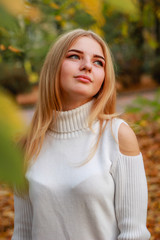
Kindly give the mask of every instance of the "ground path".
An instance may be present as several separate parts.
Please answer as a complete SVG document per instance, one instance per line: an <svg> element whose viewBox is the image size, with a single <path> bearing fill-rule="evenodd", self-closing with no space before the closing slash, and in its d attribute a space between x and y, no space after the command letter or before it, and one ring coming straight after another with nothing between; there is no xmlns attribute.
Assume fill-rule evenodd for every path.
<svg viewBox="0 0 160 240"><path fill-rule="evenodd" d="M157 89L152 89L154 90L145 90L137 91L122 93L117 94L117 109L118 113L119 111L121 112L125 111L126 106L131 105L132 105L134 100L139 96L144 97L151 100L154 99L155 94L156 90Z"/></svg>

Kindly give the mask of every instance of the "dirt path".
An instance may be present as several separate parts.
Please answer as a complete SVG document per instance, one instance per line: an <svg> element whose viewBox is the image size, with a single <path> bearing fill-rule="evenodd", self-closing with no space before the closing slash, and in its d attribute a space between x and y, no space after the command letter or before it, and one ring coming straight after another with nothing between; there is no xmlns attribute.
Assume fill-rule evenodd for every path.
<svg viewBox="0 0 160 240"><path fill-rule="evenodd" d="M117 111L120 112L124 112L126 107L126 106L131 105L132 105L134 100L139 96L144 97L151 100L153 99L155 95L156 89L155 90L141 91L129 92L125 93L117 94Z"/></svg>

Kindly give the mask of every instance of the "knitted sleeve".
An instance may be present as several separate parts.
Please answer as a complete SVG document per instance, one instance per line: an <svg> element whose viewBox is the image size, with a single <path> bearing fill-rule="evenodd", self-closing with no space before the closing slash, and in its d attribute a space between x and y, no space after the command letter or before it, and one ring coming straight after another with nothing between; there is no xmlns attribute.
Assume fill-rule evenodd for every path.
<svg viewBox="0 0 160 240"><path fill-rule="evenodd" d="M28 196L26 196L23 198L14 195L14 208L15 212L14 223L14 232L12 238L12 240L32 240L32 217L33 215L32 210L32 206L30 200Z"/></svg>
<svg viewBox="0 0 160 240"><path fill-rule="evenodd" d="M118 240L146 240L150 239L150 234L146 227L147 203L147 186L144 168L142 156L141 154L137 156L127 156L120 154L118 158L112 169L112 173L115 183L115 209L118 225L120 232L119 237L118 235Z"/></svg>
<svg viewBox="0 0 160 240"><path fill-rule="evenodd" d="M119 237L118 235L118 240L150 240L150 234L146 226L148 195L147 184L142 155L141 153L136 156L127 156L121 153L119 149L118 138L118 130L122 122L126 124L122 119L116 119L113 126L113 131L116 141L114 145L114 150L115 148L114 155L112 165L110 171L112 175L113 179L115 183L115 211L118 225L120 232Z"/></svg>

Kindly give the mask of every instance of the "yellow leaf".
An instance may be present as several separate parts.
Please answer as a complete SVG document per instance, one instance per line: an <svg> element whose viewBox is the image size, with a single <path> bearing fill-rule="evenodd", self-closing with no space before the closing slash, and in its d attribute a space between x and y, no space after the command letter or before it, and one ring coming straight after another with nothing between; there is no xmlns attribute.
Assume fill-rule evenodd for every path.
<svg viewBox="0 0 160 240"><path fill-rule="evenodd" d="M64 27L65 27L67 22L64 20L61 21L61 26Z"/></svg>
<svg viewBox="0 0 160 240"><path fill-rule="evenodd" d="M79 1L82 5L88 14L89 14L96 20L98 25L101 26L103 26L105 22L105 20L102 14L102 8L103 4L102 0L87 0L89 1L83 0L79 0Z"/></svg>
<svg viewBox="0 0 160 240"><path fill-rule="evenodd" d="M160 127L160 116L156 121L159 125Z"/></svg>
<svg viewBox="0 0 160 240"><path fill-rule="evenodd" d="M147 121L145 120L141 120L140 122L140 126L145 127L148 125Z"/></svg>
<svg viewBox="0 0 160 240"><path fill-rule="evenodd" d="M29 81L32 83L36 83L38 80L38 74L34 72L32 72L29 76Z"/></svg>
<svg viewBox="0 0 160 240"><path fill-rule="evenodd" d="M11 97L5 92L1 90L0 91L0 121L4 122L8 127L10 132L11 136L14 137L19 133L23 133L25 131L26 125L25 125L21 115L20 110Z"/></svg>
<svg viewBox="0 0 160 240"><path fill-rule="evenodd" d="M26 17L32 21L36 22L40 20L41 19L41 15L42 15L40 11L37 7L34 6L29 3L25 3L25 9L23 13L25 17Z"/></svg>
<svg viewBox="0 0 160 240"><path fill-rule="evenodd" d="M104 36L104 33L100 27L96 24L95 24L91 26L91 30L93 31L102 37Z"/></svg>
<svg viewBox="0 0 160 240"><path fill-rule="evenodd" d="M36 7L25 1L21 0L1 0L1 4L12 14L16 16L20 14L21 14L29 19L33 21L39 21L41 17L41 13L40 10Z"/></svg>
<svg viewBox="0 0 160 240"><path fill-rule="evenodd" d="M59 15L56 15L55 18L57 21L61 21L62 19L63 18Z"/></svg>
<svg viewBox="0 0 160 240"><path fill-rule="evenodd" d="M117 11L130 14L132 15L133 13L133 15L138 13L138 4L137 0L134 1L130 0L123 0L119 1L115 0L106 0L106 1L108 4L110 6Z"/></svg>
<svg viewBox="0 0 160 240"><path fill-rule="evenodd" d="M28 75L29 74L32 72L31 65L30 61L26 60L24 63L24 67Z"/></svg>
<svg viewBox="0 0 160 240"><path fill-rule="evenodd" d="M156 49L158 45L158 43L155 39L153 35L148 31L144 31L143 35L144 33L144 37L150 46L151 48Z"/></svg>
<svg viewBox="0 0 160 240"><path fill-rule="evenodd" d="M0 50L2 51L6 50L6 47L2 44L0 44Z"/></svg>
<svg viewBox="0 0 160 240"><path fill-rule="evenodd" d="M37 73L32 71L32 67L30 61L26 60L24 64L24 67L28 75L30 83L31 82L32 83L36 83L38 80L38 74Z"/></svg>
<svg viewBox="0 0 160 240"><path fill-rule="evenodd" d="M8 9L8 11L15 15L24 11L25 7L24 1L20 0L13 0L15 1L11 0L1 0L1 4L6 8Z"/></svg>
<svg viewBox="0 0 160 240"><path fill-rule="evenodd" d="M160 20L160 9L157 9L156 14Z"/></svg>
<svg viewBox="0 0 160 240"><path fill-rule="evenodd" d="M50 2L50 6L55 9L59 9L59 6L55 3L52 2L51 4Z"/></svg>
<svg viewBox="0 0 160 240"><path fill-rule="evenodd" d="M122 35L125 37L129 36L128 35L128 25L124 22L122 25Z"/></svg>
<svg viewBox="0 0 160 240"><path fill-rule="evenodd" d="M66 10L66 13L69 15L74 15L75 11L75 9L73 8L68 8L70 9Z"/></svg>
<svg viewBox="0 0 160 240"><path fill-rule="evenodd" d="M8 49L13 52L18 53L22 52L18 49L12 46L9 46Z"/></svg>

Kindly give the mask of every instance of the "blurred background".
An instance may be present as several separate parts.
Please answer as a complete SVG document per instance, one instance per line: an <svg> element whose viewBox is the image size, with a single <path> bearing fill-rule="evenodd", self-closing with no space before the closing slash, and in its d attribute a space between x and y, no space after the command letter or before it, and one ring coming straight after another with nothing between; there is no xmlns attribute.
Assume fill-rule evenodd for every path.
<svg viewBox="0 0 160 240"><path fill-rule="evenodd" d="M17 148L15 143L18 136L24 134L33 115L37 97L39 74L47 52L52 44L59 35L69 30L77 28L91 29L103 37L108 44L113 54L117 83L117 111L121 113L123 118L130 123L137 135L142 153L144 158L144 162L147 178L149 194L147 226L152 235L151 240L160 240L160 0L123 0L119 1L113 0L38 0L0 0L0 240L10 239L13 232L14 218L13 195L10 186L15 183L22 184L23 182L22 170L23 164L23 153Z"/></svg>

